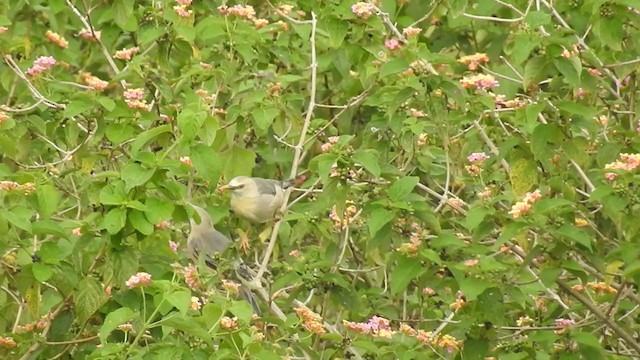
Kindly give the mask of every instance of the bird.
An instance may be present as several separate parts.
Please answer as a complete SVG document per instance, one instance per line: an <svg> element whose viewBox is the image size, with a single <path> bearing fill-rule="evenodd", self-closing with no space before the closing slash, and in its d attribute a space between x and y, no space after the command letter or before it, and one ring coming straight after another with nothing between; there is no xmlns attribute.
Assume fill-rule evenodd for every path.
<svg viewBox="0 0 640 360"><path fill-rule="evenodd" d="M196 212L200 220L198 222L192 217L190 217L190 232L187 241L187 249L190 255L195 261L199 261L201 257L205 264L212 269L217 270L218 265L213 256L217 253L221 254L233 243L228 237L214 228L211 218L205 209L190 203L188 203ZM244 287L240 287L240 291L242 295L251 305L256 314L260 315L260 309L252 292ZM235 268L236 276L242 277L246 280L251 280L251 276L247 270L247 266L239 259L235 264Z"/></svg>
<svg viewBox="0 0 640 360"><path fill-rule="evenodd" d="M234 178L227 184L218 188L222 191L231 190L231 195L230 206L235 214L253 223L266 223L275 219L277 211L281 208L284 201L285 190L293 185L293 179L282 181L255 177L239 176Z"/></svg>

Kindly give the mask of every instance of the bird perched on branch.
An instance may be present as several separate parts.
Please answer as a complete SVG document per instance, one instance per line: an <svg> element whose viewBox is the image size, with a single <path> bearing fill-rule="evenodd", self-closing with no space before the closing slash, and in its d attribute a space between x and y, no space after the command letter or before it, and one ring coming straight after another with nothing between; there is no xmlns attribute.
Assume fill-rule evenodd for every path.
<svg viewBox="0 0 640 360"><path fill-rule="evenodd" d="M285 190L292 185L293 180L280 181L276 180L253 177L240 176L234 178L227 184L219 188L219 190L231 190L231 196L230 207L237 215L254 223L265 223L274 220L277 212L281 207L283 203Z"/></svg>
<svg viewBox="0 0 640 360"><path fill-rule="evenodd" d="M212 221L206 210L193 204L188 203L193 208L197 214L199 221L191 217L190 222L191 229L187 241L187 249L191 256L196 261L202 259L207 266L212 269L217 270L217 263L214 257L216 253L222 254L233 242L225 235L214 228ZM240 292L245 299L251 304L256 314L260 314L260 309L251 291L241 286ZM242 277L246 280L251 280L251 275L248 273L246 265L239 259L235 264L235 268L236 276Z"/></svg>

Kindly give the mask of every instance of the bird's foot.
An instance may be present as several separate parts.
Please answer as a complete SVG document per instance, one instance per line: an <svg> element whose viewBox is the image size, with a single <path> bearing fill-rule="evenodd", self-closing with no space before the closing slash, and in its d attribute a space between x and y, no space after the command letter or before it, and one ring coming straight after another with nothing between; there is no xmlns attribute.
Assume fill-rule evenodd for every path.
<svg viewBox="0 0 640 360"><path fill-rule="evenodd" d="M248 253L251 247L250 244L250 240L248 234L241 230L238 230L238 231L240 238L240 248L244 253Z"/></svg>

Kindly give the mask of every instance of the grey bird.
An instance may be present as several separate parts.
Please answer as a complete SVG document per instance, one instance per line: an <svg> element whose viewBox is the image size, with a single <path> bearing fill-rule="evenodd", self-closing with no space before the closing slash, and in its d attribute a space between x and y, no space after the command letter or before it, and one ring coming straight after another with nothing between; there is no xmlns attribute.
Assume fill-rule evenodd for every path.
<svg viewBox="0 0 640 360"><path fill-rule="evenodd" d="M219 190L231 190L231 196L230 207L237 215L254 223L265 223L274 220L277 212L281 207L283 203L285 190L293 185L293 180L280 181L276 180L253 177L240 176L234 178L227 184L219 188Z"/></svg>
<svg viewBox="0 0 640 360"><path fill-rule="evenodd" d="M214 258L215 253L221 254L233 243L230 239L222 233L214 228L212 221L206 210L189 202L189 204L196 212L199 219L199 223L191 216L190 223L191 228L187 242L187 249L190 255L195 261L199 261L201 257L205 264L212 269L217 270L217 264ZM251 291L243 287L240 290L242 296L251 304L256 314L260 315L260 309ZM247 270L247 266L239 259L235 264L236 275L250 281L252 277Z"/></svg>

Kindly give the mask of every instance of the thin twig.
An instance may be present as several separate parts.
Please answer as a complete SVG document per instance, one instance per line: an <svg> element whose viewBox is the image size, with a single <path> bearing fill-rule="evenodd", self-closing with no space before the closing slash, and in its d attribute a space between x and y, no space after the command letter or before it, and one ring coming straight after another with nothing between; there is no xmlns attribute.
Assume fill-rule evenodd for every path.
<svg viewBox="0 0 640 360"><path fill-rule="evenodd" d="M311 55L311 82L310 97L305 119L302 127L299 140L295 150L290 174L290 178L295 178L297 174L306 137L307 132L310 125L315 107L317 82L317 59L315 42L317 22L316 13L312 12L310 41ZM262 263L257 273L257 279L262 278L268 266L275 244L283 217L281 217L274 225L269 243L265 252ZM285 193L283 204L280 209L281 213L286 210L292 190L290 187Z"/></svg>

